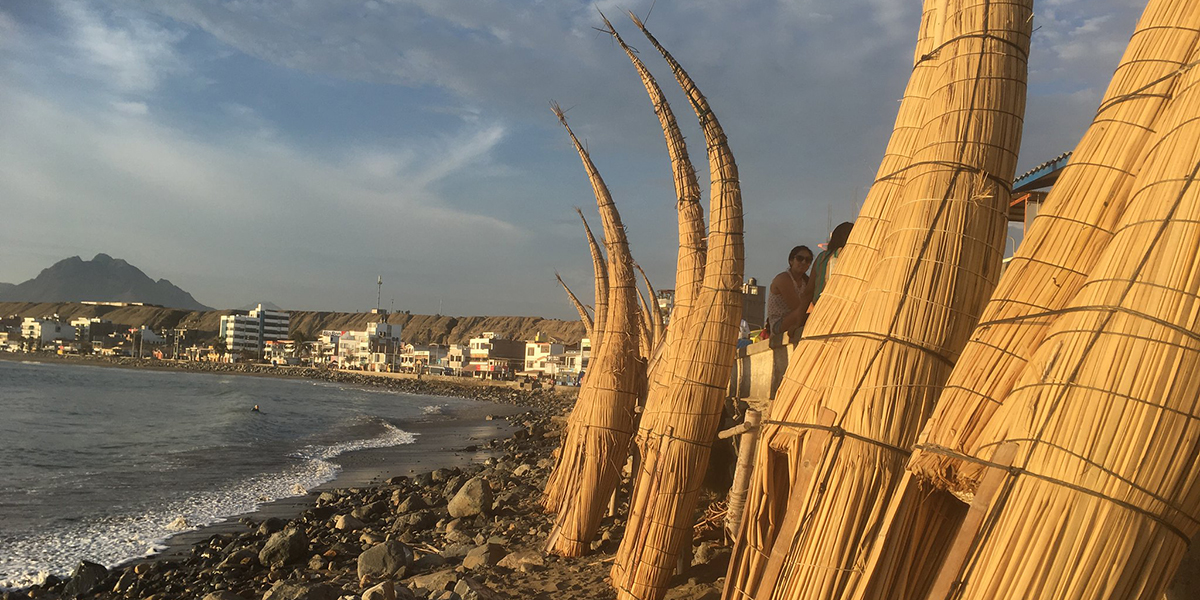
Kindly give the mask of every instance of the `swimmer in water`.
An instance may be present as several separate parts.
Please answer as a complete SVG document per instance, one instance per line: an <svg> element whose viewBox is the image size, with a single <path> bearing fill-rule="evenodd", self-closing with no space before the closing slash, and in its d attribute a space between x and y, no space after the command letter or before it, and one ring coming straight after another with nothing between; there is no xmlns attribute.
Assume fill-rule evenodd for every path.
<svg viewBox="0 0 1200 600"><path fill-rule="evenodd" d="M252 410L254 412L260 412L259 405L255 404Z"/></svg>

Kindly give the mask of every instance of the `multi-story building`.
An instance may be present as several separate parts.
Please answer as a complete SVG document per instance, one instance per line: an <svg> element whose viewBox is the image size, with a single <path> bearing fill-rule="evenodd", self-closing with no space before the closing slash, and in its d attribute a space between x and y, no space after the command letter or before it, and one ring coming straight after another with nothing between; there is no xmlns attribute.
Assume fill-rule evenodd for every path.
<svg viewBox="0 0 1200 600"><path fill-rule="evenodd" d="M76 340L80 342L82 348L90 351L94 341L103 338L108 335L118 331L118 327L110 321L98 318L79 317L69 322L75 328Z"/></svg>
<svg viewBox="0 0 1200 600"><path fill-rule="evenodd" d="M766 291L764 287L757 284L756 278L751 277L746 280L742 288L743 296L743 319L750 329L761 329L765 322L765 313Z"/></svg>
<svg viewBox="0 0 1200 600"><path fill-rule="evenodd" d="M448 348L444 359L442 363L446 374L450 375L459 376L466 374L470 363L470 355L469 346L460 344L451 344Z"/></svg>
<svg viewBox="0 0 1200 600"><path fill-rule="evenodd" d="M493 332L485 332L479 337L471 338L469 345L470 364L464 369L476 377L491 379L509 379L524 366L525 342L500 338Z"/></svg>
<svg viewBox="0 0 1200 600"><path fill-rule="evenodd" d="M25 317L21 324L21 335L30 348L38 348L56 341L72 341L76 338L75 328L54 318L43 318Z"/></svg>
<svg viewBox="0 0 1200 600"><path fill-rule="evenodd" d="M288 312L268 310L260 304L246 315L238 314L222 316L220 322L219 339L224 342L228 352L249 351L261 356L267 341L286 340L289 334L290 318Z"/></svg>
<svg viewBox="0 0 1200 600"><path fill-rule="evenodd" d="M567 350L563 344L551 341L543 333L538 333L533 341L526 342L523 371L534 372L552 375L554 370L553 365L560 364Z"/></svg>
<svg viewBox="0 0 1200 600"><path fill-rule="evenodd" d="M447 355L447 347L439 345L418 346L411 344L403 344L399 359L399 371L409 373L422 373L429 372L431 366L440 366Z"/></svg>
<svg viewBox="0 0 1200 600"><path fill-rule="evenodd" d="M365 331L349 331L339 332L337 343L339 367L343 369L356 369L382 371L395 371L398 364L398 357L402 348L400 325L383 322L368 323Z"/></svg>

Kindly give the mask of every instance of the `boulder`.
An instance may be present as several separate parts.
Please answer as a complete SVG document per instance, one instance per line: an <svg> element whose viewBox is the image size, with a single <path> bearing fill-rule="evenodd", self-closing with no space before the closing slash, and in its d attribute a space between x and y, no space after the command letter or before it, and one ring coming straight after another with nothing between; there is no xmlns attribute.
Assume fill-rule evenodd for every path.
<svg viewBox="0 0 1200 600"><path fill-rule="evenodd" d="M475 569L482 566L492 566L497 564L506 554L505 550L501 545L490 543L486 543L475 548L468 552L462 563L465 568L470 569Z"/></svg>
<svg viewBox="0 0 1200 600"><path fill-rule="evenodd" d="M276 517L272 517L263 521L259 526L257 530L260 535L269 535L282 530L286 527L287 523L285 520Z"/></svg>
<svg viewBox="0 0 1200 600"><path fill-rule="evenodd" d="M366 525L361 520L350 515L340 515L335 518L334 524L334 528L338 530L349 531L354 531L362 528Z"/></svg>
<svg viewBox="0 0 1200 600"><path fill-rule="evenodd" d="M312 585L299 581L288 580L276 582L263 596L263 600L337 600L339 596L339 591L329 585L323 584Z"/></svg>
<svg viewBox="0 0 1200 600"><path fill-rule="evenodd" d="M308 541L302 532L296 529L289 529L273 534L263 546L258 556L260 564L267 567L280 567L287 564L298 562L308 557Z"/></svg>
<svg viewBox="0 0 1200 600"><path fill-rule="evenodd" d="M540 552L533 550L522 550L516 552L510 553L498 562L498 566L514 570L525 571L531 571L544 565L544 558Z"/></svg>
<svg viewBox="0 0 1200 600"><path fill-rule="evenodd" d="M445 569L432 573L415 576L407 580L411 585L429 592L439 592L445 590L451 590L457 582L457 573L452 569Z"/></svg>
<svg viewBox="0 0 1200 600"><path fill-rule="evenodd" d="M396 590L393 582L389 580L381 583L363 592L362 596L362 600L397 600Z"/></svg>
<svg viewBox="0 0 1200 600"><path fill-rule="evenodd" d="M83 559L77 567L62 592L63 597L70 598L88 593L108 575L108 571L104 566Z"/></svg>
<svg viewBox="0 0 1200 600"><path fill-rule="evenodd" d="M491 490L486 481L477 477L469 480L460 488L448 504L448 510L451 516L456 518L467 517L489 513L492 506L493 499Z"/></svg>
<svg viewBox="0 0 1200 600"><path fill-rule="evenodd" d="M369 548L359 556L357 573L360 580L366 580L404 577L413 562L413 552L407 545L398 541L390 540Z"/></svg>

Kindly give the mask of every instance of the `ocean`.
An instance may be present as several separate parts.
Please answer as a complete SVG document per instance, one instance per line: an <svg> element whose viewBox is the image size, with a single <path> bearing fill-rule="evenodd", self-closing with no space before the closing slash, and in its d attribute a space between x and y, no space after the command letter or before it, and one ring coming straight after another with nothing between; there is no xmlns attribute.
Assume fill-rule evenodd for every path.
<svg viewBox="0 0 1200 600"><path fill-rule="evenodd" d="M109 566L160 551L166 538L175 533L253 510L262 503L297 495L337 477L339 455L353 450L419 443L416 435L404 430L405 422L438 418L437 413L473 402L462 399L413 395L313 381L217 374L123 369L56 363L1 361L0 366L0 588L28 586L50 573L66 577L82 557Z"/></svg>

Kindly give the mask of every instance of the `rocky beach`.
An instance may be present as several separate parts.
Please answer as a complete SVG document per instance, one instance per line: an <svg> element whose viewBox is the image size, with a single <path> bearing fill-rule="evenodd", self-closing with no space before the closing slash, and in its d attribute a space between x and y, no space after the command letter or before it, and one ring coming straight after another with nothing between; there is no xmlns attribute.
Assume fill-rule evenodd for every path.
<svg viewBox="0 0 1200 600"><path fill-rule="evenodd" d="M408 393L462 397L485 401L469 435L461 429L424 432L438 440L439 447L415 457L375 451L347 455L346 470L333 482L239 518L176 536L160 555L108 569L83 557L71 577L51 577L36 586L0 593L0 600L80 598L247 600L303 600L428 598L438 600L509 598L615 598L607 577L624 525L619 518L605 518L591 554L574 560L545 555L542 551L551 522L538 503L576 390L534 390L442 380L386 377L360 373L247 365L205 365L199 368L265 376L307 377L354 386L375 386ZM668 599L718 598L730 550L722 542L719 519L702 520L694 540L691 565L677 577ZM126 367L164 367L163 362L120 359L108 364Z"/></svg>

